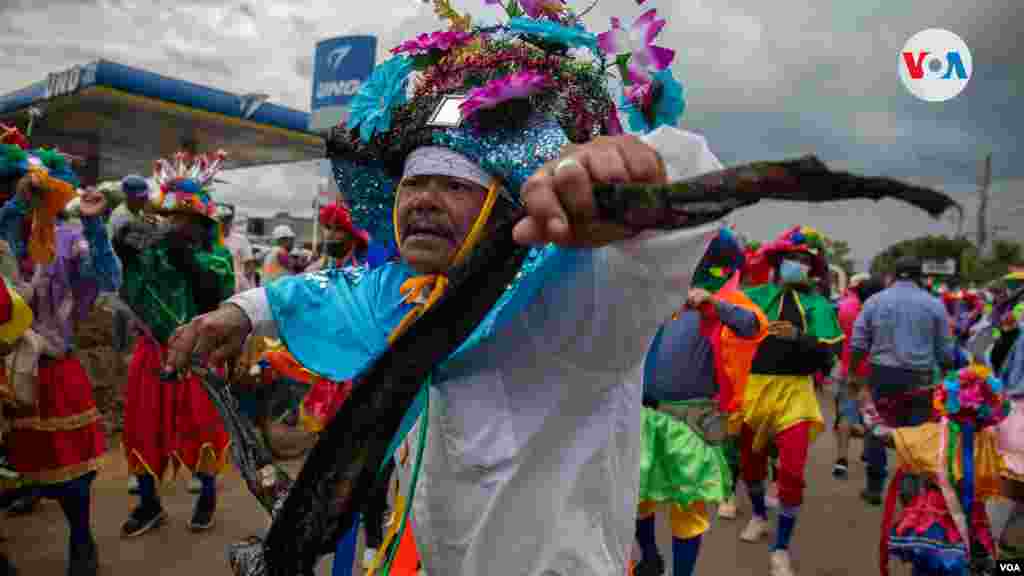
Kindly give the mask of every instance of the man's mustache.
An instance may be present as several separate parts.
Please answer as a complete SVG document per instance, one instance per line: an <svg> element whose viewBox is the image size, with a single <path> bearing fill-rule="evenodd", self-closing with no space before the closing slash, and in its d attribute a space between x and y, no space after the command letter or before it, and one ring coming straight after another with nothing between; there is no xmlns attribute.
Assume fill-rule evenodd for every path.
<svg viewBox="0 0 1024 576"><path fill-rule="evenodd" d="M408 212L404 218L400 218L401 232L403 236L419 233L431 234L450 238L454 238L454 228L448 221L445 215L439 212L417 210Z"/></svg>

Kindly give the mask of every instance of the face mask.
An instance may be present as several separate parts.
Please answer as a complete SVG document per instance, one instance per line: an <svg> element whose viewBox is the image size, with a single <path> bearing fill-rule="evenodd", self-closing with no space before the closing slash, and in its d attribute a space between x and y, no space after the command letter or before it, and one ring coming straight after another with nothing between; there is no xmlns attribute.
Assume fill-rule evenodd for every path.
<svg viewBox="0 0 1024 576"><path fill-rule="evenodd" d="M338 240L326 240L323 244L323 253L332 258L342 258L348 253L348 244L346 241Z"/></svg>
<svg viewBox="0 0 1024 576"><path fill-rule="evenodd" d="M798 284L807 282L810 267L800 262L791 260L783 260L779 268L780 278L784 284Z"/></svg>

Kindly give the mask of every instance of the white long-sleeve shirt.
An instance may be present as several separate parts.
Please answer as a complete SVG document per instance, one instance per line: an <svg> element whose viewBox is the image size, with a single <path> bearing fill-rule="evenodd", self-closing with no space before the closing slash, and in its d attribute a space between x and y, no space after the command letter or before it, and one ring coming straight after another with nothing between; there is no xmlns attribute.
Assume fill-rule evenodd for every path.
<svg viewBox="0 0 1024 576"><path fill-rule="evenodd" d="M658 327L683 304L693 271L719 225L712 224L668 233L646 233L625 242L584 253L577 268L563 282L546 284L522 313L438 377L444 385L431 387L426 450L413 506L414 532L427 575L497 576L510 575L618 576L625 574L634 531L639 473L642 360ZM721 168L701 136L663 127L645 138L661 154L671 180L679 179ZM272 337L276 333L265 293L259 288L230 299L247 313L256 331ZM418 427L408 437L418 438Z"/></svg>

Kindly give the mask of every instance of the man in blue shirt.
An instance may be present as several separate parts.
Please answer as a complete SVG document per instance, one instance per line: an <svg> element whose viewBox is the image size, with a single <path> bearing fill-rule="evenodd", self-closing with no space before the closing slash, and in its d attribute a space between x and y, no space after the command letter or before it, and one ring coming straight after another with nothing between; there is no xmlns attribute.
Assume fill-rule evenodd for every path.
<svg viewBox="0 0 1024 576"><path fill-rule="evenodd" d="M907 256L895 264L895 278L891 286L868 300L854 326L851 364L856 366L867 356L871 365L870 392L888 426L914 426L927 421L931 415L931 396L928 390L935 378L936 370L952 364L951 332L945 309L941 302L920 286L921 266L918 260ZM868 433L865 438L865 451L867 459L867 487L861 494L863 499L873 505L881 504L881 494L887 474L886 451L883 441Z"/></svg>

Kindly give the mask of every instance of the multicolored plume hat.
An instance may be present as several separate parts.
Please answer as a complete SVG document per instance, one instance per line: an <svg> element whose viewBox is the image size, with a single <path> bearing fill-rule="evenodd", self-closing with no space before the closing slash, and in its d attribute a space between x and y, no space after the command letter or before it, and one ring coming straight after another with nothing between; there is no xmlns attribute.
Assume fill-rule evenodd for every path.
<svg viewBox="0 0 1024 576"><path fill-rule="evenodd" d="M378 65L352 101L348 121L331 131L327 150L339 188L347 196L355 223L376 238L394 237L392 215L395 189L410 151L423 147L443 147L456 151L499 180L506 195L516 201L523 181L546 162L555 158L566 144L585 142L601 134L621 134L616 105L608 86L609 61L618 66L624 85L624 102L635 102L641 117L637 129L645 132L663 124L675 124L682 112L680 89L667 70L675 53L651 44L665 23L651 9L632 26L644 41L632 52L622 40L626 32L615 18L610 32L598 36L585 30L578 16L560 0L509 0L500 4L509 17L507 23L486 27L474 27L469 17L457 13L446 0L433 0L436 13L450 23L450 29L419 36L392 49L393 57Z"/></svg>
<svg viewBox="0 0 1024 576"><path fill-rule="evenodd" d="M18 128L0 124L0 180L15 181L29 174L36 180L35 186L44 192L38 202L34 203L30 219L31 225L28 246L12 246L19 259L28 256L36 263L48 264L55 257L55 231L56 217L77 194L76 189L81 183L72 168L70 158L55 149L29 149L29 141Z"/></svg>
<svg viewBox="0 0 1024 576"><path fill-rule="evenodd" d="M217 204L212 199L209 189L214 179L221 169L227 156L226 151L218 150L215 154L193 155L187 152L178 152L174 157L173 162L162 158L154 162L154 178L160 192L156 204L156 211L166 213L189 213L199 215L217 223Z"/></svg>

